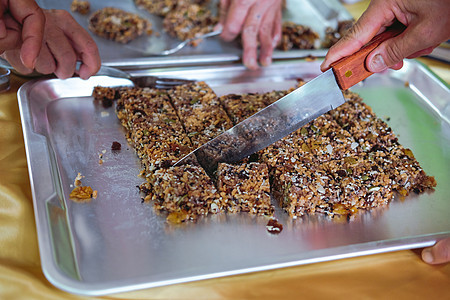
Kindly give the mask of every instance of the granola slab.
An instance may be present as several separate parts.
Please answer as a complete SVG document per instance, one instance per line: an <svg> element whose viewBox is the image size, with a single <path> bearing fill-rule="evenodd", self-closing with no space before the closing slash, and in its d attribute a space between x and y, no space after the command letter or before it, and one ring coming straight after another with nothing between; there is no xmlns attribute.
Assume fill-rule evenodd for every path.
<svg viewBox="0 0 450 300"><path fill-rule="evenodd" d="M223 211L225 204L224 200L219 194L211 179L201 167L189 165L183 165L169 168L156 170L149 178L149 182L152 187L152 199L154 202L154 207L159 211L165 211L169 213L176 213L180 221L191 220L195 220L200 216L204 216L211 213L215 214Z"/></svg>
<svg viewBox="0 0 450 300"><path fill-rule="evenodd" d="M146 10L150 13L153 14L164 17L172 11L181 3L204 5L208 4L210 0L135 0L136 6L137 6Z"/></svg>
<svg viewBox="0 0 450 300"><path fill-rule="evenodd" d="M214 26L218 23L218 18L212 15L211 11L206 6L190 3L183 2L180 3L166 15L163 21L163 28L170 36L175 37L181 40L185 40L194 38L212 31ZM197 40L190 43L195 47L200 41Z"/></svg>
<svg viewBox="0 0 450 300"><path fill-rule="evenodd" d="M267 215L273 215L274 209L271 203L270 194L270 187L268 170L267 165L259 163L253 162L251 163L245 163L234 165L223 163L219 164L217 172L217 182L218 190L222 198L226 199L227 212L248 212L252 214Z"/></svg>
<svg viewBox="0 0 450 300"><path fill-rule="evenodd" d="M185 133L182 125L175 111L170 102L169 97L166 91L147 88L143 89L125 89L120 91L120 97L117 101L117 116L126 130L127 139L134 148L144 167L147 174L151 173L155 170L161 168L167 168L192 151L193 147L188 137Z"/></svg>
<svg viewBox="0 0 450 300"><path fill-rule="evenodd" d="M198 82L179 86L169 91L170 98L185 129L195 148L199 147L212 139L218 135L232 127L232 123L225 111L221 105L218 97L210 87L204 82Z"/></svg>
<svg viewBox="0 0 450 300"><path fill-rule="evenodd" d="M115 7L105 7L93 13L89 19L89 29L97 35L113 41L125 44L144 34L151 34L152 25L149 21L136 14L131 13Z"/></svg>
<svg viewBox="0 0 450 300"><path fill-rule="evenodd" d="M282 24L282 34L278 49L286 51L293 49L315 49L319 47L320 43L319 35L309 27L304 25L297 24L293 22L287 21Z"/></svg>
<svg viewBox="0 0 450 300"><path fill-rule="evenodd" d="M334 110L317 118L291 134L260 151L250 158L234 164L220 163L216 173L211 177L194 161L181 166L172 166L176 161L196 148L285 95L289 91L276 91L259 94L254 93L225 95L219 98L205 82L195 82L166 90L130 88L95 88L93 94L100 101L117 101L116 111L120 121L126 130L127 138L141 160L146 181L140 188L146 201L151 201L157 210L167 212L171 222L183 222L213 213L227 212L231 213L244 212L260 215L272 216L274 211L271 201L271 194L281 207L293 218L312 213L324 213L330 215L350 215L360 210L366 210L386 206L397 194L405 196L412 192L421 193L436 186L436 181L425 173L411 151L401 145L389 126L375 115L371 108L355 93L345 92L347 102Z"/></svg>

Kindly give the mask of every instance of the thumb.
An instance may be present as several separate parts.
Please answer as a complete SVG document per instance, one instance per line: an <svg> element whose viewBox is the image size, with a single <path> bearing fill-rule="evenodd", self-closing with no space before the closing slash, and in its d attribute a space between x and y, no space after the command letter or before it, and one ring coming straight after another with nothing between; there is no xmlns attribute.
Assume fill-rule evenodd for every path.
<svg viewBox="0 0 450 300"><path fill-rule="evenodd" d="M405 31L396 37L387 40L382 43L367 56L366 63L366 68L373 73L381 72L388 68L398 69L401 68L402 64L404 58L409 57L416 53L422 53L426 49L433 46L433 41L424 41L424 37L428 36L425 30L421 30L421 28L416 26L416 27L409 26Z"/></svg>
<svg viewBox="0 0 450 300"><path fill-rule="evenodd" d="M423 250L422 255L423 260L427 263L432 264L436 264L445 263L450 261L450 238L446 238L446 239L438 241L433 247L427 248Z"/></svg>

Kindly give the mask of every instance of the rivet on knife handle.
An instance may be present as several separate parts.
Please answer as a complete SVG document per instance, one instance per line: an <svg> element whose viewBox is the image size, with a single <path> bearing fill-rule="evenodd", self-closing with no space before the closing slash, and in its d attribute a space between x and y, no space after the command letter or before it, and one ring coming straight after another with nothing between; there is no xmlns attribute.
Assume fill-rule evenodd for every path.
<svg viewBox="0 0 450 300"><path fill-rule="evenodd" d="M347 57L343 58L331 65L338 84L341 89L345 90L358 83L373 74L373 73L367 70L365 66L365 61L368 55L379 45L384 41L400 34L405 28L405 26L399 23L395 24L382 33L376 36L368 43L355 53Z"/></svg>

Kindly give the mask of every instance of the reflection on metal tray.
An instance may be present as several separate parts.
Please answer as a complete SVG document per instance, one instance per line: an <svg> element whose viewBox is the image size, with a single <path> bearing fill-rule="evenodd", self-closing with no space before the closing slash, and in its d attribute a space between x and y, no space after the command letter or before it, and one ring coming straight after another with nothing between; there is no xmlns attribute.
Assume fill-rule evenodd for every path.
<svg viewBox="0 0 450 300"><path fill-rule="evenodd" d="M134 1L112 0L105 1L97 0L91 0L91 13L106 6L110 6L120 8L130 12L136 13L150 20L155 31L160 33L160 36L153 35L140 37L126 46L97 36L91 33L99 48L103 64L123 68L144 68L177 65L188 65L213 64L239 61L242 51L238 42L225 43L217 37L204 40L198 47L187 47L173 55L166 57L143 57L140 51L133 51L129 46L142 50L148 49L154 51L159 51L172 48L181 41L169 36L162 31L162 18L151 14L135 6ZM353 18L337 0L288 0L284 14L283 19L310 26L323 38L326 27L336 28L338 21L347 20ZM83 15L70 11L71 0L36 0L43 8L62 9L68 10L82 27L88 28L88 15ZM326 49L312 50L275 51L274 59L305 57L309 55L320 57L326 54ZM212 8L216 5L217 1L212 1Z"/></svg>
<svg viewBox="0 0 450 300"><path fill-rule="evenodd" d="M138 175L140 166L134 152L127 144L124 133L112 107L106 109L93 101L90 95L95 85L115 86L132 85L129 80L98 76L85 81L77 78L37 80L23 85L18 94L31 182L42 266L46 276L55 286L73 293L97 295L270 269L431 245L439 238L450 235L450 203L447 198L450 193L450 115L449 89L425 68L414 61L407 61L401 71L374 75L355 88L372 107L380 118L389 119L388 123L398 135L401 143L412 150L424 169L437 180L436 191L418 195L413 194L401 201L397 198L386 208L359 214L350 222L331 219L322 215L314 215L292 220L277 207L276 215L285 228L279 235L270 235L265 228L267 219L246 214L226 214L209 216L196 222L175 226L165 223L165 216L156 214L150 203L142 203L136 187L141 181ZM274 89L285 89L295 84L295 78L301 77L307 80L319 74L319 62L292 61L277 63L257 71L250 71L238 65L217 66L140 71L139 75L148 74L206 80L218 94L246 92L263 92ZM72 183L78 172L85 176L81 182L98 190L98 198L88 203L76 203L68 199ZM119 141L122 145L121 153L111 153L112 141ZM97 161L105 149L102 166Z"/></svg>

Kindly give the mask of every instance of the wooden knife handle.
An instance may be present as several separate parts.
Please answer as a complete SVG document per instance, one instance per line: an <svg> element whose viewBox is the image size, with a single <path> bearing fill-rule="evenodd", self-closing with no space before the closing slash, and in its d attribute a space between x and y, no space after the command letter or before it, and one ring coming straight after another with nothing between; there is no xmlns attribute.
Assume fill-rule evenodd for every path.
<svg viewBox="0 0 450 300"><path fill-rule="evenodd" d="M358 51L351 55L341 59L331 65L336 79L339 86L342 90L346 90L352 86L358 83L373 74L373 73L367 70L365 65L365 61L368 55L379 45L384 41L400 34L406 28L402 23L397 23L390 27L385 31L375 37Z"/></svg>

